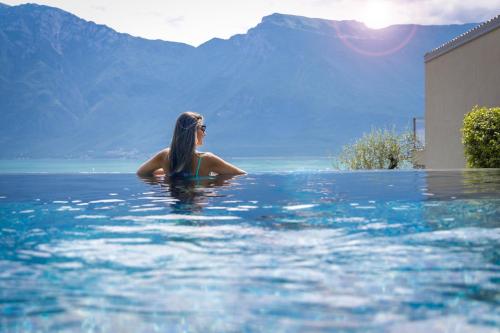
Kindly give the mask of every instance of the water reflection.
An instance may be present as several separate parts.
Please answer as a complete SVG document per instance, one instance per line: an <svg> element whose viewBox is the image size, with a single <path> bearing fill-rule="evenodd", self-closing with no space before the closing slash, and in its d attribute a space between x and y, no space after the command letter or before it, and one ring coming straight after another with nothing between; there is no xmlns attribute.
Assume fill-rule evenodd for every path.
<svg viewBox="0 0 500 333"><path fill-rule="evenodd" d="M180 178L162 177L155 176L149 177L140 177L142 181L150 185L159 186L161 195L175 200L169 200L170 208L173 213L189 213L200 212L203 208L209 204L209 199L215 197L224 197L225 195L220 193L219 188L227 187L233 184L232 180L237 176L231 175L218 175L218 176L198 178L188 178L184 177Z"/></svg>
<svg viewBox="0 0 500 333"><path fill-rule="evenodd" d="M421 188L421 192L429 199L434 200L475 199L496 198L500 198L500 169L484 169L480 170L426 171L426 180L427 186Z"/></svg>
<svg viewBox="0 0 500 333"><path fill-rule="evenodd" d="M421 211L423 220L430 231L440 232L445 230L450 232L445 234L450 240L465 239L472 243L478 231L477 237L483 242L484 238L483 232L487 234L499 227L500 215L500 169L485 169L481 170L428 171L426 175L426 184L418 189L425 197Z"/></svg>

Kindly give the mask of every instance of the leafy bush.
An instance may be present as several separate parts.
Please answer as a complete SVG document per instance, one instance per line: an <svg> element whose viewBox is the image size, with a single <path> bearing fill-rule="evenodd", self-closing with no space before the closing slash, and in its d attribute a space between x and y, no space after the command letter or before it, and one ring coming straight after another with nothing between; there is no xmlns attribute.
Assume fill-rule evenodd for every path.
<svg viewBox="0 0 500 333"><path fill-rule="evenodd" d="M500 168L500 107L489 108L474 106L472 111L465 115L464 120L464 125L462 130L463 136L462 140L465 150L465 155L468 167L479 168Z"/></svg>
<svg viewBox="0 0 500 333"><path fill-rule="evenodd" d="M370 133L364 135L353 144L344 146L334 166L339 169L391 169L405 167L412 167L414 163L413 157L413 153L418 145L415 141L412 133L408 131L401 134L397 134L394 129L390 130L384 129L372 129Z"/></svg>

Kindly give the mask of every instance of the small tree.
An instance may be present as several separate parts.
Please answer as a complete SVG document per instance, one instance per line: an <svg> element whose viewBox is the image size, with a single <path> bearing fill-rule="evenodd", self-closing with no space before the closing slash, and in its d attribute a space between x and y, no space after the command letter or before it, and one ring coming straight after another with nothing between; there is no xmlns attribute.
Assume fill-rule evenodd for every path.
<svg viewBox="0 0 500 333"><path fill-rule="evenodd" d="M464 120L464 125L462 129L463 136L462 141L464 145L466 159L468 167L479 168L500 168L500 107L488 108L484 107L474 106L471 112L465 115Z"/></svg>
<svg viewBox="0 0 500 333"><path fill-rule="evenodd" d="M336 167L340 169L392 169L404 167L412 167L414 163L413 153L418 145L412 133L408 131L401 134L397 134L394 129L390 130L384 129L372 129L370 133L365 134L353 144L344 146L336 162Z"/></svg>

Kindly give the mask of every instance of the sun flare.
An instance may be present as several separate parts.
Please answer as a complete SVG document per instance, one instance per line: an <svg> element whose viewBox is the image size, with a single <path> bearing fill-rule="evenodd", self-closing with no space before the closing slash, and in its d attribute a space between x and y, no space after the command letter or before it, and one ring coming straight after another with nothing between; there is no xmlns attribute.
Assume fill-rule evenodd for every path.
<svg viewBox="0 0 500 333"><path fill-rule="evenodd" d="M386 2L382 1L371 1L366 4L361 13L361 21L368 27L374 29L380 29L389 26L394 18L392 16L394 15L392 7Z"/></svg>

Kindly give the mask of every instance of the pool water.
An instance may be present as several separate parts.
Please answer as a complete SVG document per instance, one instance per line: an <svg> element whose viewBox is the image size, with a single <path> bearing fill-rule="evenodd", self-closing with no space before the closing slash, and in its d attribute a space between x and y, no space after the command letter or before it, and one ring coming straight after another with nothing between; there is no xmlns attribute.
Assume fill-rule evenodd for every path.
<svg viewBox="0 0 500 333"><path fill-rule="evenodd" d="M132 174L86 174L0 175L0 331L189 332L499 332L500 325L500 170L472 171L319 172L253 174L232 178L217 178L173 183L160 178L141 179Z"/></svg>

